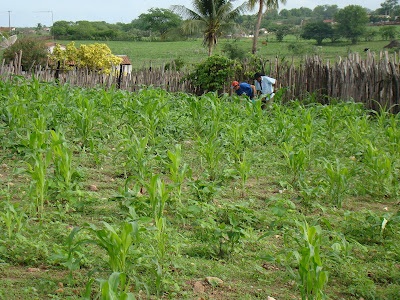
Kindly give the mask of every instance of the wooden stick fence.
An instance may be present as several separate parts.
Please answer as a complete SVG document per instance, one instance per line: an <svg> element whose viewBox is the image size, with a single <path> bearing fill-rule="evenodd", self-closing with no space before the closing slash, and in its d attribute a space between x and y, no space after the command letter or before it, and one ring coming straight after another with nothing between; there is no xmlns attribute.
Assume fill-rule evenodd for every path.
<svg viewBox="0 0 400 300"><path fill-rule="evenodd" d="M369 52L363 59L360 54L352 54L345 58L339 58L336 62L324 61L318 56L306 57L302 63L296 66L293 62L279 63L278 59L269 63L270 76L277 79L278 88L285 88L284 101L295 99L303 100L311 96L321 103L327 103L333 99L339 99L343 101L352 101L365 103L366 107L377 110L384 108L398 114L400 110L399 100L400 92L398 55L382 52L378 55ZM115 74L106 75L86 70L76 70L60 72L58 76L58 84L68 84L87 88L98 87L110 88L116 86L122 89L134 92L146 86L151 86L165 89L171 92L181 92L196 93L198 89L189 81L184 79L188 71L165 70L164 66L159 67L143 68L122 76ZM0 70L0 80L9 80L15 75L31 78L35 76L38 80L47 82L55 80L55 69L37 67L29 72L23 72L21 66L21 55L17 55L13 63L6 65L3 60ZM228 81L223 91L230 91ZM250 65L243 68L250 70Z"/></svg>

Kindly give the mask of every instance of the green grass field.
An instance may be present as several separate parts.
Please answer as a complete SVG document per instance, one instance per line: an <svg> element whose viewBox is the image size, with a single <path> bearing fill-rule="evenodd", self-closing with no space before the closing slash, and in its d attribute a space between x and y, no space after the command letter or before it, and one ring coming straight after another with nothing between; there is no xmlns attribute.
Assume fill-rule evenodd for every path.
<svg viewBox="0 0 400 300"><path fill-rule="evenodd" d="M188 40L190 41L170 42L120 42L110 41L105 43L111 48L113 54L123 54L128 55L134 68L148 67L149 65L158 66L171 62L172 60L180 58L188 65L195 64L207 58L207 50L202 44L202 40ZM350 53L358 52L363 54L365 48L369 48L373 52L379 54L389 42L380 40L368 42L361 41L356 45L346 42L338 42L334 44L327 42L320 46L316 46L313 41L298 40L293 36L288 36L281 42L277 42L275 37L269 37L266 45L261 42L267 38L262 36L258 45L259 50L257 54L267 59L273 59L277 57L284 59L299 61L306 55L317 54L326 60L335 61L340 57L345 57ZM235 43L241 49L245 51L247 55L251 55L252 38L243 38L238 40L221 39L214 52L216 54L221 54L225 43ZM76 41L75 45L95 43L93 41ZM68 44L71 41L56 41L62 44ZM295 45L296 51L289 50L289 47Z"/></svg>

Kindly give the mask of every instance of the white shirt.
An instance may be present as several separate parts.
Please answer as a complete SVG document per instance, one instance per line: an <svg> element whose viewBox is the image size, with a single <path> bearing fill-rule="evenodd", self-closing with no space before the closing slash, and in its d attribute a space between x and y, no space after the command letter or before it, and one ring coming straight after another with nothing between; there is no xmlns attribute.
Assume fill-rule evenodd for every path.
<svg viewBox="0 0 400 300"><path fill-rule="evenodd" d="M276 79L266 76L261 76L261 83L259 83L256 79L254 84L255 86L257 91L260 91L262 95L270 95L270 97L271 99L274 95L274 85L276 81Z"/></svg>

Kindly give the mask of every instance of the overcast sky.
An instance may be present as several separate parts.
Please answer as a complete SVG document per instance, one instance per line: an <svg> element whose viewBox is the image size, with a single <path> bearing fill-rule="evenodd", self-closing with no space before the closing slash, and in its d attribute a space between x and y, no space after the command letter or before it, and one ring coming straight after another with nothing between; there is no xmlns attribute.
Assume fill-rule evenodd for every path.
<svg viewBox="0 0 400 300"><path fill-rule="evenodd" d="M108 23L118 23L116 22L128 23L137 18L141 13L145 13L151 8L170 8L171 5L183 5L191 9L191 0L123 0L69 0L65 1L49 0L15 0L13 1L2 1L0 9L0 27L17 27L36 27L38 23L48 26L51 26L52 21L56 22L61 20L70 21L88 20L89 21L104 21ZM338 0L334 2L327 0L287 0L286 5L280 5L280 9L286 8L287 9L306 7L312 9L318 5L329 5L336 4L340 8L350 5L359 5L374 10L380 7L384 0L374 0L370 1L356 0ZM235 2L239 5L245 1L239 0Z"/></svg>

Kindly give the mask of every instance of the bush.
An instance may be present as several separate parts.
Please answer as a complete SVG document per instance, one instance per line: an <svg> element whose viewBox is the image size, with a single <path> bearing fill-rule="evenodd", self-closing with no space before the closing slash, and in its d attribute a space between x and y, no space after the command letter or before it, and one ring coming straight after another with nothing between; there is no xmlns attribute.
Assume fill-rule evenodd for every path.
<svg viewBox="0 0 400 300"><path fill-rule="evenodd" d="M27 71L34 66L39 65L44 66L47 62L48 53L47 49L43 40L41 40L29 37L23 37L15 42L15 43L8 48L4 50L3 59L8 63L14 60L16 55L22 50L22 56L21 63L23 71Z"/></svg>
<svg viewBox="0 0 400 300"><path fill-rule="evenodd" d="M205 61L196 66L194 71L187 76L187 79L191 80L193 85L199 88L199 92L202 93L206 91L213 91L222 92L224 85L234 79L236 75L241 69L241 65L236 61L220 55L215 55L207 58Z"/></svg>
<svg viewBox="0 0 400 300"><path fill-rule="evenodd" d="M237 59L241 60L245 58L246 53L245 50L241 49L236 42L231 42L233 43L228 43L223 45L223 50L230 59Z"/></svg>
<svg viewBox="0 0 400 300"><path fill-rule="evenodd" d="M171 70L175 69L176 71L180 71L185 64L185 61L180 57L179 57L167 63L166 64L164 68L166 70Z"/></svg>

